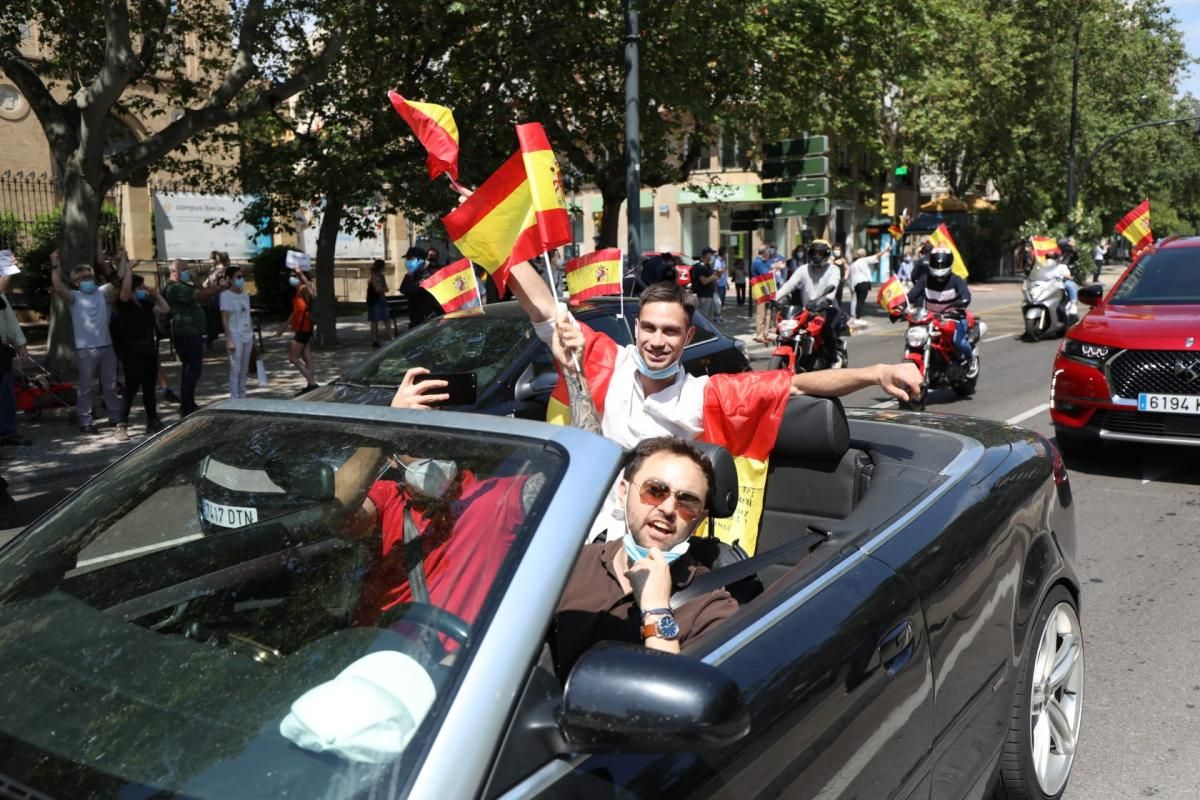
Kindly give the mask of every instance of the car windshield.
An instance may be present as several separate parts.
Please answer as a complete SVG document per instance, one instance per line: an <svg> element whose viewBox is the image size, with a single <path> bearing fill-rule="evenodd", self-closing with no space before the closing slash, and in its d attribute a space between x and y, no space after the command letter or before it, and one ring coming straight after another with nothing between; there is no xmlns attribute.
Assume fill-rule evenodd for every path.
<svg viewBox="0 0 1200 800"><path fill-rule="evenodd" d="M417 770L513 572L562 474L566 456L544 443L503 436L319 416L221 411L194 415L118 463L12 543L0 559L0 776L49 796L236 798L365 796L383 787L401 793Z"/></svg>
<svg viewBox="0 0 1200 800"><path fill-rule="evenodd" d="M1200 249L1190 248L1165 249L1143 257L1120 284L1110 302L1117 305L1200 304Z"/></svg>
<svg viewBox="0 0 1200 800"><path fill-rule="evenodd" d="M390 386L400 384L407 369L423 367L433 372L474 372L478 386L482 387L492 382L534 335L532 327L524 316L507 317L471 314L445 316L421 325L343 374L343 379L356 383Z"/></svg>

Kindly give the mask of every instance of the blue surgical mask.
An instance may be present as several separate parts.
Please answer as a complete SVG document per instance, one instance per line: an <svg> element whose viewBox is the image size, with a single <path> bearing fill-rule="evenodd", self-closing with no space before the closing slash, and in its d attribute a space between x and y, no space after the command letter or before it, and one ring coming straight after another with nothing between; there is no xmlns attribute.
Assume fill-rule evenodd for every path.
<svg viewBox="0 0 1200 800"><path fill-rule="evenodd" d="M80 291L89 294L96 292L96 281L88 279L80 281Z"/></svg>
<svg viewBox="0 0 1200 800"><path fill-rule="evenodd" d="M649 549L638 545L631 531L627 530L623 538L623 545L628 558L631 565L636 562L649 556ZM688 552L690 545L690 537L662 554L668 564L672 563Z"/></svg>
<svg viewBox="0 0 1200 800"><path fill-rule="evenodd" d="M679 372L680 364L678 360L667 366L658 370L650 369L642 357L639 351L635 348L633 355L634 363L639 373L652 380L662 380L673 377Z"/></svg>
<svg viewBox="0 0 1200 800"><path fill-rule="evenodd" d="M191 275L190 270L185 270L179 271L179 280L182 282L189 282L191 279Z"/></svg>
<svg viewBox="0 0 1200 800"><path fill-rule="evenodd" d="M417 258L410 258L405 261L405 266L408 272L413 272L420 268L423 262L423 259Z"/></svg>
<svg viewBox="0 0 1200 800"><path fill-rule="evenodd" d="M294 288L300 286L301 282L298 277L293 276L288 278L289 285Z"/></svg>
<svg viewBox="0 0 1200 800"><path fill-rule="evenodd" d="M137 300L141 301L145 301L149 298L149 294L148 290L139 288L135 290L134 294Z"/></svg>
<svg viewBox="0 0 1200 800"><path fill-rule="evenodd" d="M242 289L245 284L245 280L243 277L239 276L234 279L234 284L238 289Z"/></svg>

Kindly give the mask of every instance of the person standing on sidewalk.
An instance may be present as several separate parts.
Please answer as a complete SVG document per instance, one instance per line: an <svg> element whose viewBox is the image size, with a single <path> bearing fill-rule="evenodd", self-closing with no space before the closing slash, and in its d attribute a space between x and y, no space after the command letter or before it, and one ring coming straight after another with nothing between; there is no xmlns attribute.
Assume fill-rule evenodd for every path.
<svg viewBox="0 0 1200 800"><path fill-rule="evenodd" d="M169 310L166 302L160 293L145 286L143 276L133 274L129 266L123 266L124 272L116 305L121 344L119 356L123 366L125 382L120 424L118 430L124 432L123 438L128 438L127 429L130 413L135 397L140 390L146 418L146 436L152 435L164 428L158 414L155 387L159 366L155 312L165 313Z"/></svg>
<svg viewBox="0 0 1200 800"><path fill-rule="evenodd" d="M381 345L379 331L381 323L386 333L389 329L390 315L387 300L388 287L383 273L385 262L381 259L375 259L370 269L366 292L366 302L371 334L372 347L378 349Z"/></svg>
<svg viewBox="0 0 1200 800"><path fill-rule="evenodd" d="M231 399L246 398L246 385L253 344L253 328L249 297L244 290L245 279L238 267L230 266L225 269L225 276L228 283L227 291L221 293L219 302L223 329L230 357L229 378Z"/></svg>
<svg viewBox="0 0 1200 800"><path fill-rule="evenodd" d="M735 288L737 305L741 306L745 305L746 299L746 272L744 259L736 258L733 263L731 277Z"/></svg>
<svg viewBox="0 0 1200 800"><path fill-rule="evenodd" d="M700 312L708 319L715 322L718 315L718 309L716 297L716 284L718 277L712 267L713 252L711 248L705 247L702 252L700 261L692 268L691 277L691 287L698 299Z"/></svg>
<svg viewBox="0 0 1200 800"><path fill-rule="evenodd" d="M71 276L80 288L72 290L64 284L60 268L52 265L51 278L54 292L69 305L73 324L78 374L77 401L77 416L81 432L85 434L97 434L98 430L93 423L93 394L98 373L102 395L110 422L120 438L127 438L127 434L120 424L118 400L116 392L117 358L112 346L110 327L110 306L116 294L113 284L97 285L95 273L92 266L84 264L75 267ZM128 267L122 258L123 269Z"/></svg>
<svg viewBox="0 0 1200 800"><path fill-rule="evenodd" d="M25 337L6 294L12 275L0 276L0 446L29 446L32 441L18 435L16 399L13 388L13 361L17 359L28 360L28 354Z"/></svg>
<svg viewBox="0 0 1200 800"><path fill-rule="evenodd" d="M184 417L196 410L195 389L201 376L206 322L203 304L227 288L225 281L198 290L192 282L192 275L185 262L177 258L170 263L168 285L165 290L165 298L170 308L173 345L182 364L180 398L180 416Z"/></svg>
<svg viewBox="0 0 1200 800"><path fill-rule="evenodd" d="M726 303L726 299L728 286L728 269L727 262L724 256L724 248L719 248L714 257L713 267L718 277L717 284L717 322L724 323L723 310Z"/></svg>
<svg viewBox="0 0 1200 800"><path fill-rule="evenodd" d="M1097 240L1093 251L1094 271L1092 281L1094 283L1099 281L1103 265L1107 250L1101 240Z"/></svg>
<svg viewBox="0 0 1200 800"><path fill-rule="evenodd" d="M755 340L764 344L770 344L768 336L769 331L768 326L769 316L767 303L752 303L754 308L755 326ZM750 275L751 280L772 273L772 268L767 260L769 256L769 247L764 244L758 250L758 256L751 262Z"/></svg>
<svg viewBox="0 0 1200 800"><path fill-rule="evenodd" d="M862 319L867 297L872 285L871 268L887 250L883 250L873 255L868 255L866 249L861 247L856 250L855 259L849 266L849 280L853 293L851 299L852 307L851 312L856 320Z"/></svg>
<svg viewBox="0 0 1200 800"><path fill-rule="evenodd" d="M289 285L293 288L292 312L287 322L277 331L276 336L282 335L289 329L293 331L293 339L289 345L289 361L306 380L306 386L296 394L300 395L319 387L315 380L311 354L311 342L314 325L311 316L312 291L309 284L302 271L296 270L289 278Z"/></svg>

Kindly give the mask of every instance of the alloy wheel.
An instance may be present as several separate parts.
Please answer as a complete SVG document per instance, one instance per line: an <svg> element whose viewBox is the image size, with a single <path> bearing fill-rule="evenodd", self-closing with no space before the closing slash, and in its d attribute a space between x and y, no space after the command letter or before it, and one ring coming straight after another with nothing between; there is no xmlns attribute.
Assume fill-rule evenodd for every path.
<svg viewBox="0 0 1200 800"><path fill-rule="evenodd" d="M1084 679L1084 653L1081 627L1074 608L1069 603L1059 602L1048 616L1040 638L1031 677L1030 704L1030 737L1032 761L1036 777L1042 791L1049 796L1056 796L1063 788L1070 774L1076 751L1082 715Z"/></svg>

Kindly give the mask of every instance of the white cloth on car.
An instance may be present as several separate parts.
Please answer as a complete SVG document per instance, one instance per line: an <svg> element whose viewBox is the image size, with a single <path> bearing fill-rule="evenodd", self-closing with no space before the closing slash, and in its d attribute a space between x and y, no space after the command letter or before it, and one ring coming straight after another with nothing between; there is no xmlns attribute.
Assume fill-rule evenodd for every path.
<svg viewBox="0 0 1200 800"><path fill-rule="evenodd" d="M415 659L395 651L382 651L369 654L353 662L332 680L315 686L293 702L290 712L279 725L281 735L301 748L316 752L327 752L355 762L386 763L399 756L412 738L435 699L436 691L429 675Z"/></svg>

